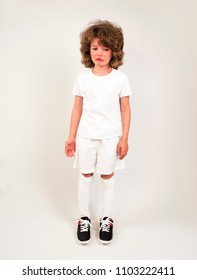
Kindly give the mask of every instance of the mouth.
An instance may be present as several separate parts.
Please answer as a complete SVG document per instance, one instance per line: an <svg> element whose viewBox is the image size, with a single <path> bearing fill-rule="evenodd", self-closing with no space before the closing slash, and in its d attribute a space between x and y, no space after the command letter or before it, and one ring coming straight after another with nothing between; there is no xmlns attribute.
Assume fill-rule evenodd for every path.
<svg viewBox="0 0 197 280"><path fill-rule="evenodd" d="M97 57L96 61L102 62L103 60L104 59L98 58Z"/></svg>

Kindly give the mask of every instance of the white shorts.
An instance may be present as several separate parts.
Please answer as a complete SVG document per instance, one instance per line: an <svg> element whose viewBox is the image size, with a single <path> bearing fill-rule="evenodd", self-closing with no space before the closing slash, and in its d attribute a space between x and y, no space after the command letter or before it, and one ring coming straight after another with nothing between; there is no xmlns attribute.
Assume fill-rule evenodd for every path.
<svg viewBox="0 0 197 280"><path fill-rule="evenodd" d="M116 170L125 168L125 164L124 159L120 160L116 154L116 149L120 138L116 137L108 139L97 140L85 138L81 136L78 136L76 144L76 150L75 159L73 167L75 168L78 167L81 173L87 174L96 172L100 174L107 175L112 173Z"/></svg>

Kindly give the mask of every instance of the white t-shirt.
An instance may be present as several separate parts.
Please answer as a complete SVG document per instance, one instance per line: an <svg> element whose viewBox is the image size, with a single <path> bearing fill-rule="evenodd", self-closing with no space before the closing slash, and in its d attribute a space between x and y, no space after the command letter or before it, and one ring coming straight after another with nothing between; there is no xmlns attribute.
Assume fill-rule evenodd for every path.
<svg viewBox="0 0 197 280"><path fill-rule="evenodd" d="M79 125L78 132L81 136L92 139L105 139L114 137L121 136L122 132L122 125L121 118L120 105L119 98L131 95L131 90L129 82L127 77L124 73L114 69L107 75L103 76L98 76L93 73L91 69L87 69L89 70L80 73L77 77L74 86L72 94L83 97L83 111Z"/></svg>

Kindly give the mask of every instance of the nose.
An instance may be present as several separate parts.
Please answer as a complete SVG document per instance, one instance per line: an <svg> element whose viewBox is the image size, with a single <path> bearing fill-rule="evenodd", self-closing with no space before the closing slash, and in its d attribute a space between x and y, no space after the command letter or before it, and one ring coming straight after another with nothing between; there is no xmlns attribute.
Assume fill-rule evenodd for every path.
<svg viewBox="0 0 197 280"><path fill-rule="evenodd" d="M102 49L100 48L98 48L98 55L102 55Z"/></svg>

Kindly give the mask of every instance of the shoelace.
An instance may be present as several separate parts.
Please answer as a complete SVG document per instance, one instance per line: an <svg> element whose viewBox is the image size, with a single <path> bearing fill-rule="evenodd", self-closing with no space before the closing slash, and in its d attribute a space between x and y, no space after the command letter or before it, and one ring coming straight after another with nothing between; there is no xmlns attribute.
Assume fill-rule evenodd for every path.
<svg viewBox="0 0 197 280"><path fill-rule="evenodd" d="M89 227L90 225L91 227L91 223L87 220L79 219L80 225L80 231L83 232L88 231Z"/></svg>
<svg viewBox="0 0 197 280"><path fill-rule="evenodd" d="M100 221L101 223L100 229L98 229L104 231L109 232L111 224L112 226L113 224L113 223L110 219L110 218L105 219L107 220L102 220Z"/></svg>

